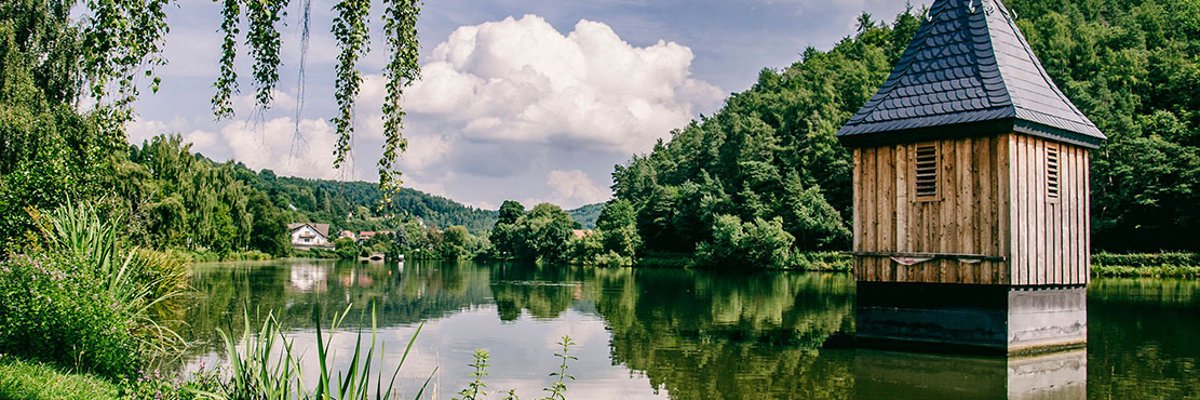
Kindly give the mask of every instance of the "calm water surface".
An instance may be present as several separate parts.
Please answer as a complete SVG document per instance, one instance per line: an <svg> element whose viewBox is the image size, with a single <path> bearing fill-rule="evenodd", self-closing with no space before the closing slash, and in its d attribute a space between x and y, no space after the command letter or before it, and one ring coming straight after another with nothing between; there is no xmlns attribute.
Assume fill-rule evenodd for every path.
<svg viewBox="0 0 1200 400"><path fill-rule="evenodd" d="M559 362L553 355L563 334L576 341L568 394L571 399L646 398L699 399L947 399L1038 398L1167 399L1200 398L1200 282L1176 280L1098 280L1089 290L1089 346L1087 350L1032 359L938 356L849 349L831 345L854 329L854 283L849 275L772 272L727 274L680 270L563 268L510 264L410 262L398 266L316 261L280 261L263 263L222 263L196 266L193 283L200 293L190 301L184 335L198 342L185 359L191 369L220 362L218 327L241 335L243 306L249 305L251 313L273 310L287 325L299 351L311 355L314 338L313 308L325 315L351 307L349 322L334 339L334 346L349 357L357 328L370 327L370 318L357 318L375 305L388 364L395 365L400 350L420 324L424 325L399 380L410 394L433 370L432 398L450 398L470 380L472 352L482 347L491 351L488 390L515 390L525 399L541 396Z"/></svg>

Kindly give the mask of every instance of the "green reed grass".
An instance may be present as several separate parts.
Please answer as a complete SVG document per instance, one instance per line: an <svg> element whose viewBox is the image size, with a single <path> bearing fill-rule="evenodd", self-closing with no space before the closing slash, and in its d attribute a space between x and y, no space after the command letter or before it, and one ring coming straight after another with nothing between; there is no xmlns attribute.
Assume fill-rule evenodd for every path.
<svg viewBox="0 0 1200 400"><path fill-rule="evenodd" d="M349 305L344 311L333 316L328 331L322 329L319 309L314 308L313 318L316 323L316 358L320 372L314 385L307 387L301 376L305 361L293 351L294 341L286 337L284 327L270 312L255 332L250 323L249 312L245 313L245 327L241 341L245 351L239 351L235 342L222 330L218 331L225 344L229 375L219 391L199 393L202 397L219 400L240 400L244 399L265 400L365 400L369 399L386 400L400 398L394 381L406 361L423 326L419 326L410 338L398 363L387 376L382 360L385 353L385 343L378 341L376 311L372 307L370 339L365 341L362 329L357 332L355 346L347 369L340 371L331 370L335 360L331 348L336 332L345 320L350 311ZM432 379L435 369L419 388L414 398L421 398Z"/></svg>

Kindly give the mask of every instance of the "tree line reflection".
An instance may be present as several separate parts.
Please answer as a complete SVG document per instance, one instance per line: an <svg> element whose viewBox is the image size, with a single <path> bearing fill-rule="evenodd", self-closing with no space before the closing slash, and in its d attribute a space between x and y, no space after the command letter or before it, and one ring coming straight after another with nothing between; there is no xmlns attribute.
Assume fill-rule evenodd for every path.
<svg viewBox="0 0 1200 400"><path fill-rule="evenodd" d="M313 309L327 315L353 305L348 328L369 328L371 305L375 305L380 328L403 326L449 317L464 310L494 309L500 321L556 320L569 310L602 319L609 332L610 361L648 379L653 390L680 399L800 398L835 399L894 397L907 393L933 398L1026 398L1006 391L1025 384L1013 371L1029 369L1028 362L965 357L922 357L893 353L827 348L831 338L853 332L854 283L850 276L770 272L729 274L687 270L617 269L539 267L527 264L414 262L398 265L321 262L276 262L255 264L227 264L196 267L193 283L197 293L184 312L187 325L179 330L198 344L188 351L195 356L219 350L216 327L241 333L243 307L264 315L269 309L294 330L313 330ZM1066 361L1050 360L1055 365L1069 365L1061 374L1073 391L1055 394L1062 397L1146 395L1144 382L1156 382L1156 391L1171 399L1200 392L1195 354L1200 354L1200 344L1188 336L1200 328L1194 315L1200 295L1197 282L1125 281L1108 280L1092 285L1090 350ZM1080 376L1086 376L1086 388L1077 384Z"/></svg>

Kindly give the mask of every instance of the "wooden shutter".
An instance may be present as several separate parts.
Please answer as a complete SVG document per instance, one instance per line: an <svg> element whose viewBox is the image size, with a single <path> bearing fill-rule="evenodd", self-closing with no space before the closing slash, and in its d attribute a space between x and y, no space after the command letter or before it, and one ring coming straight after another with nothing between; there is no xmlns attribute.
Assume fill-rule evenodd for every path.
<svg viewBox="0 0 1200 400"><path fill-rule="evenodd" d="M916 151L914 168L915 168L915 187L914 192L917 201L926 201L937 200L938 194L939 151L937 146L933 144L926 145L918 145L915 150Z"/></svg>
<svg viewBox="0 0 1200 400"><path fill-rule="evenodd" d="M1047 174L1046 178L1047 186L1047 198L1050 200L1058 200L1060 193L1060 176L1059 153L1059 149L1057 145L1049 144L1046 147L1046 167Z"/></svg>

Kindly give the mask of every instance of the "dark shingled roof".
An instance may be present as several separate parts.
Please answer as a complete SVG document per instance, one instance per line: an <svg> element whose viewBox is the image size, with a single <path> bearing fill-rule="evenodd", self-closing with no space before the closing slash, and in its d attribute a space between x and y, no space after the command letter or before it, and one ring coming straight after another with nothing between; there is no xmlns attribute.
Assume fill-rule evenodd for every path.
<svg viewBox="0 0 1200 400"><path fill-rule="evenodd" d="M880 90L837 134L842 143L853 146L873 145L1012 132L1020 132L1093 148L1106 138L1093 123L1060 91L1046 72L1012 19L1010 11L998 0L937 0L930 9L928 17Z"/></svg>

